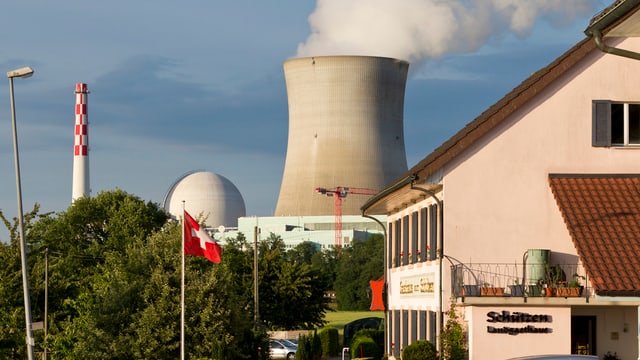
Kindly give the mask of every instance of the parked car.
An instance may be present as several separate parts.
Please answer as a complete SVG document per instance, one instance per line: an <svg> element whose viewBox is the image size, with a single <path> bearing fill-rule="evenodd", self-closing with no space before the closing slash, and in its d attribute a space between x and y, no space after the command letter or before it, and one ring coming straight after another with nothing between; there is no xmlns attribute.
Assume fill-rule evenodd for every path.
<svg viewBox="0 0 640 360"><path fill-rule="evenodd" d="M289 344L295 347L299 346L298 345L298 340L296 339L281 339L281 341L286 342L284 343Z"/></svg>
<svg viewBox="0 0 640 360"><path fill-rule="evenodd" d="M291 360L295 359L295 354L297 350L297 345L289 341L278 339L271 339L270 342L270 359L280 359Z"/></svg>
<svg viewBox="0 0 640 360"><path fill-rule="evenodd" d="M596 356L592 355L577 355L574 354L570 355L538 355L512 358L508 360L591 360L589 359L595 360L600 359Z"/></svg>

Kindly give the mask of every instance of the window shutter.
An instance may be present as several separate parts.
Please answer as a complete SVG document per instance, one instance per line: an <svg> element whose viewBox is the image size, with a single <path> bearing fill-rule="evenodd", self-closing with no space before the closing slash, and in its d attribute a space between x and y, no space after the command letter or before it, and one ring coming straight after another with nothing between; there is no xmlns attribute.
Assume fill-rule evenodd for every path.
<svg viewBox="0 0 640 360"><path fill-rule="evenodd" d="M427 311L423 310L419 310L419 316L418 335L419 339L427 339Z"/></svg>
<svg viewBox="0 0 640 360"><path fill-rule="evenodd" d="M401 313L402 317L401 324L403 330L402 333L401 347L403 348L409 345L409 339L408 334L410 330L409 321L408 314L409 316L408 310L402 310Z"/></svg>
<svg viewBox="0 0 640 360"><path fill-rule="evenodd" d="M611 100L593 100L592 105L592 146L597 147L607 147L611 146Z"/></svg>
<svg viewBox="0 0 640 360"><path fill-rule="evenodd" d="M408 255L410 251L409 246L409 216L405 215L402 219L402 251L401 256L402 260L401 265L408 265L409 261L409 255Z"/></svg>
<svg viewBox="0 0 640 360"><path fill-rule="evenodd" d="M397 219L395 223L395 255L396 259L394 263L394 267L399 267L401 263L401 259L400 255L401 251L401 219Z"/></svg>
<svg viewBox="0 0 640 360"><path fill-rule="evenodd" d="M417 333L418 327L418 311L416 310L411 310L410 317L410 329L412 329L410 343L415 343L418 339Z"/></svg>
<svg viewBox="0 0 640 360"><path fill-rule="evenodd" d="M411 252L412 254L411 261L415 262L417 261L421 261L420 257L422 252L418 245L418 212L414 211L411 216Z"/></svg>
<svg viewBox="0 0 640 360"><path fill-rule="evenodd" d="M437 319L436 312L432 311L429 311L429 341L430 341L435 344L436 340L436 331Z"/></svg>
<svg viewBox="0 0 640 360"><path fill-rule="evenodd" d="M400 356L401 342L400 336L401 332L400 310L393 310L393 340L392 344L394 356Z"/></svg>
<svg viewBox="0 0 640 360"><path fill-rule="evenodd" d="M430 258L427 258L427 250L429 246L427 239L427 210L426 206L420 209L420 237L419 248L421 252L421 256L420 261L431 260Z"/></svg>
<svg viewBox="0 0 640 360"><path fill-rule="evenodd" d="M438 221L438 205L434 204L429 206L430 218L430 234L429 238L430 250L430 260L436 260L436 253L438 249L438 243L437 245L438 237L438 226L439 228Z"/></svg>

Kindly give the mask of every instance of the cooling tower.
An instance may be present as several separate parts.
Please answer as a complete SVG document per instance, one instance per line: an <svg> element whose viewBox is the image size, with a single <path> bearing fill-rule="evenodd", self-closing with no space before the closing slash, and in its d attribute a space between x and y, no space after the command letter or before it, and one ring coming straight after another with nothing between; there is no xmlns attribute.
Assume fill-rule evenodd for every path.
<svg viewBox="0 0 640 360"><path fill-rule="evenodd" d="M77 82L75 90L76 101L75 106L74 148L73 167L72 192L72 202L81 197L86 197L90 196L88 144L88 125L87 102L87 95L89 92L86 84Z"/></svg>
<svg viewBox="0 0 640 360"><path fill-rule="evenodd" d="M289 122L286 161L275 216L318 216L334 214L334 200L314 192L315 187L331 188L348 187L381 190L407 171L403 132L403 113L405 86L409 64L405 61L389 58L362 56L322 56L290 59L284 62L284 70L288 99ZM360 215L360 207L370 196L350 195L342 201L342 214L347 215Z"/></svg>

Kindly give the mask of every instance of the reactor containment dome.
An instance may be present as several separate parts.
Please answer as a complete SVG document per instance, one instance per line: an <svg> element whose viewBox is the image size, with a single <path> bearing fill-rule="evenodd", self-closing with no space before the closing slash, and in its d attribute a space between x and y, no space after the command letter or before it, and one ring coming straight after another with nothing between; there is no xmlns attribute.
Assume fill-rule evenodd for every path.
<svg viewBox="0 0 640 360"><path fill-rule="evenodd" d="M238 218L246 216L245 202L238 188L229 179L214 173L200 170L187 173L174 182L165 195L162 206L173 217L179 220L182 216L183 204L185 210L195 217L202 217L206 227L212 228L225 227L237 227Z"/></svg>

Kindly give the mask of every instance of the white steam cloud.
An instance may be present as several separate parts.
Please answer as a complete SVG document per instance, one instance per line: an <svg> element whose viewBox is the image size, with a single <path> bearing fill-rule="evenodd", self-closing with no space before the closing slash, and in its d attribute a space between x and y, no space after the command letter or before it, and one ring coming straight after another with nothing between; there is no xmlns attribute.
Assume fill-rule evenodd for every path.
<svg viewBox="0 0 640 360"><path fill-rule="evenodd" d="M534 26L537 19L542 18L556 25L569 24L579 16L593 14L598 1L592 0L318 0L316 10L308 17L312 33L305 43L299 44L296 56L345 55L364 55L392 57L417 62L426 58L436 58L449 53L463 53L478 50L493 36L506 32L512 32L520 37L526 37Z"/></svg>

